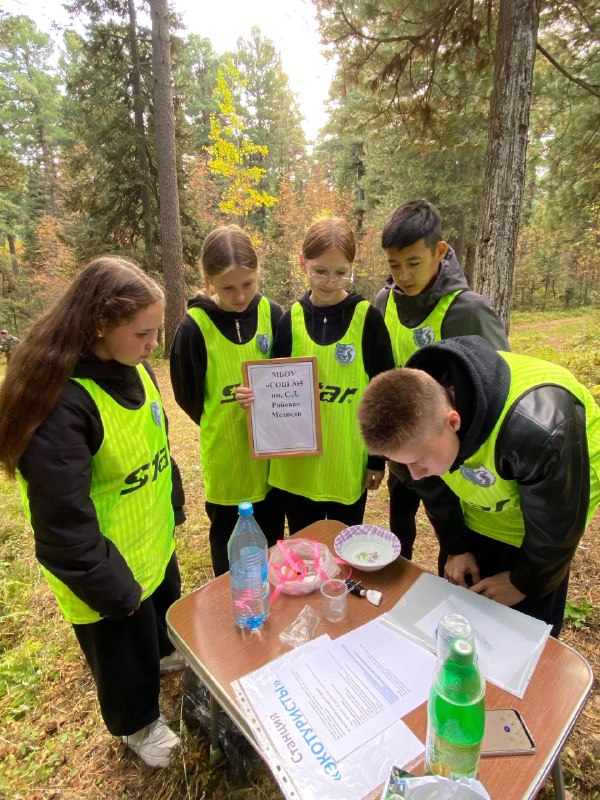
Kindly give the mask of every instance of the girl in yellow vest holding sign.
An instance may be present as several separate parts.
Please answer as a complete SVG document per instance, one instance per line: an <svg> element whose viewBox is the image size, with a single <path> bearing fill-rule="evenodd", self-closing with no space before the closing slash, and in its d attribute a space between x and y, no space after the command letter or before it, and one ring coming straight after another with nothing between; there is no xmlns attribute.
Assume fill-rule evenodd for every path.
<svg viewBox="0 0 600 800"><path fill-rule="evenodd" d="M329 217L318 220L308 229L303 240L300 265L310 284L310 290L283 315L276 332L275 357L316 356L319 382L323 453L317 456L272 459L270 463L269 484L284 491L284 503L290 534L313 522L327 518L336 519L349 526L363 522L367 489L377 489L384 475L384 459L369 457L361 440L357 416L358 402L371 377L394 367L390 339L380 313L360 295L351 290L356 244L352 230L343 219ZM242 406L252 402L253 395L247 390L238 393Z"/></svg>
<svg viewBox="0 0 600 800"><path fill-rule="evenodd" d="M55 306L36 323L11 362L0 392L0 462L10 476L18 476L26 509L34 531L37 558L67 620L71 623L94 677L103 718L109 731L118 736L151 767L165 767L180 738L167 726L159 710L160 673L184 666L167 637L165 618L167 609L181 594L173 533L175 524L183 521L183 492L178 472L171 461L162 400L146 359L157 346L157 332L163 321L164 301L161 288L140 269L122 258L100 257L84 267Z"/></svg>
<svg viewBox="0 0 600 800"><path fill-rule="evenodd" d="M205 485L206 513L210 520L209 536L213 568L216 576L228 571L227 544L238 517L238 503L245 501L253 502L255 517L270 545L283 537L284 519L278 492L268 491L268 460L251 460L245 414L236 402L235 391L242 381L242 361L271 358L275 326L283 313L278 305L258 293L258 258L249 235L235 224L214 229L205 239L201 258L207 290L206 294L199 294L188 302L188 310L178 329L171 350L171 378L176 401L192 420L200 426L201 465Z"/></svg>

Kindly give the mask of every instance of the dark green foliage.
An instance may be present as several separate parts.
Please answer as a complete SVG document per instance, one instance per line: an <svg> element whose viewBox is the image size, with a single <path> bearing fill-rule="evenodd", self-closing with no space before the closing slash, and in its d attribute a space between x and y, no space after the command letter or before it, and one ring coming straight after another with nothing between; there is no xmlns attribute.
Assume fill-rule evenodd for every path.
<svg viewBox="0 0 600 800"><path fill-rule="evenodd" d="M391 2L380 8L363 3L342 4L336 0L318 1L322 34L334 47L339 60L338 75L331 91L336 105L317 155L332 167L337 185L353 193L357 228L381 227L391 210L408 197L424 197L437 204L442 212L444 235L456 249L462 262L469 261L479 205L487 138L487 114L491 82L492 54L486 4L411 2Z"/></svg>
<svg viewBox="0 0 600 800"><path fill-rule="evenodd" d="M66 121L76 137L76 144L65 156L66 177L65 200L67 210L80 214L82 229L73 242L78 253L83 260L103 250L135 253L143 261L141 217L140 182L143 178L136 157L136 134L133 116L133 102L129 78L131 66L127 25L116 21L91 25L85 40L71 31L66 38L67 52L66 79ZM139 48L143 79L142 83L146 109L151 109L149 78L151 54L148 31L140 31ZM155 159L151 137L147 135L146 148L153 185L153 194L156 214Z"/></svg>
<svg viewBox="0 0 600 800"><path fill-rule="evenodd" d="M425 197L438 205L442 213L444 235L455 248L469 276L472 266L488 144L488 121L498 2L458 0L443 4L427 0L393 0L384 4L362 1L316 0L322 37L335 53L340 66L330 92L334 110L316 155L336 184L354 197L354 216L358 233L380 228L392 207L410 197ZM530 131L529 168L516 279L516 301L570 306L593 301L600 290L600 273L596 257L599 229L597 197L600 184L599 160L600 24L596 4L587 0L578 4L563 0L557 3L542 3Z"/></svg>
<svg viewBox="0 0 600 800"><path fill-rule="evenodd" d="M291 90L279 56L272 41L262 36L259 28L253 27L250 39L238 38L236 51L232 55L233 62L240 75L241 80L238 89L240 100L240 110L247 125L246 132L253 144L268 148L266 156L256 155L250 164L266 170L257 188L271 195L278 195L283 177L298 179L306 176L305 161L305 139L301 125L301 117L297 102ZM264 207L248 217L250 222L265 231L273 219L273 212Z"/></svg>
<svg viewBox="0 0 600 800"><path fill-rule="evenodd" d="M597 200L599 192L600 134L598 123L600 111L600 19L587 2L562 6L562 14L549 7L542 12L539 45L543 49L536 62L534 105L532 109L527 201L523 216L519 258L516 269L515 306L521 308L566 308L600 301L600 267L597 256L600 239L600 208ZM556 64L550 62L545 54L549 54Z"/></svg>
<svg viewBox="0 0 600 800"><path fill-rule="evenodd" d="M52 42L48 35L39 31L33 21L26 16L0 17L0 173L0 234L15 234L31 244L36 225L44 214L57 212L60 202L58 167L60 147L68 145L69 139L62 124L62 100L59 90L59 78L49 65L52 55Z"/></svg>

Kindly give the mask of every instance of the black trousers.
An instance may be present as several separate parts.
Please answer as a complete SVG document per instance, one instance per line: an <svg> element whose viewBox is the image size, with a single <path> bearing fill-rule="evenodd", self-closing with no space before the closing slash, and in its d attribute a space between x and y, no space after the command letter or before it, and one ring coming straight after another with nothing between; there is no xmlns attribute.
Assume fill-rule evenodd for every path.
<svg viewBox="0 0 600 800"><path fill-rule="evenodd" d="M308 525L324 519L333 519L341 522L348 526L357 525L363 522L367 496L366 490L354 504L345 504L337 502L323 501L314 501L305 497L282 490L284 508L290 534L294 534Z"/></svg>
<svg viewBox="0 0 600 800"><path fill-rule="evenodd" d="M174 648L168 637L165 617L169 607L181 595L181 581L176 557L174 553L166 569L164 579L151 596L142 602L139 609L130 616L118 620L104 619L94 623L72 625L95 682L102 716L109 732L114 735L131 735L159 717L160 659L173 652Z"/></svg>
<svg viewBox="0 0 600 800"><path fill-rule="evenodd" d="M519 548L474 532L469 530L468 551L474 555L480 570L481 579L503 572L510 571L516 564L519 554ZM558 586L543 598L536 599L527 597L522 601L511 608L543 621L552 626L551 635L557 639L563 626L569 579L569 571ZM443 568L447 556L440 550L440 574L443 575Z"/></svg>
<svg viewBox="0 0 600 800"><path fill-rule="evenodd" d="M390 530L397 536L401 544L401 555L407 559L412 560L414 542L416 537L416 516L420 501L419 497L415 491L390 471L388 475L388 486L390 502L389 519Z"/></svg>
<svg viewBox="0 0 600 800"><path fill-rule="evenodd" d="M238 509L237 505L228 506L205 502L205 509L210 521L209 539L213 569L216 577L223 574L229 570L227 547L228 542L238 518ZM255 518L266 538L269 546L274 545L278 539L283 539L285 518L283 506L282 493L279 489L271 488L263 501L257 502L253 504Z"/></svg>

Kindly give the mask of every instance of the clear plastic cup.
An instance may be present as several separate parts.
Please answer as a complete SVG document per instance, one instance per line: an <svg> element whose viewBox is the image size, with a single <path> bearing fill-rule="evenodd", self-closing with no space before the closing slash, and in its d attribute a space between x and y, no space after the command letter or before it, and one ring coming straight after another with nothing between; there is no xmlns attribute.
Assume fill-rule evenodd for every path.
<svg viewBox="0 0 600 800"><path fill-rule="evenodd" d="M449 658L452 645L455 640L463 640L469 643L474 650L475 645L473 629L471 623L463 616L456 613L446 615L440 619L436 632L437 640L437 667L441 667L444 662Z"/></svg>
<svg viewBox="0 0 600 800"><path fill-rule="evenodd" d="M348 588L344 581L339 579L330 579L323 582L320 588L322 599L322 608L325 619L332 622L337 622L343 620L347 615L347 600Z"/></svg>

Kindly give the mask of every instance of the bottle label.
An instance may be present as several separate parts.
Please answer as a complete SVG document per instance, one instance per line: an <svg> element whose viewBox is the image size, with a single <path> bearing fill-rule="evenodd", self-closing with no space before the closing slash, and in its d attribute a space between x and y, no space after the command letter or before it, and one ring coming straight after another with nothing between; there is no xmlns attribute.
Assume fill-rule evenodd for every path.
<svg viewBox="0 0 600 800"><path fill-rule="evenodd" d="M473 778L477 777L479 763L481 744L471 745L459 745L432 733L427 737L426 750L425 770L427 774L437 775L454 780L462 777Z"/></svg>

